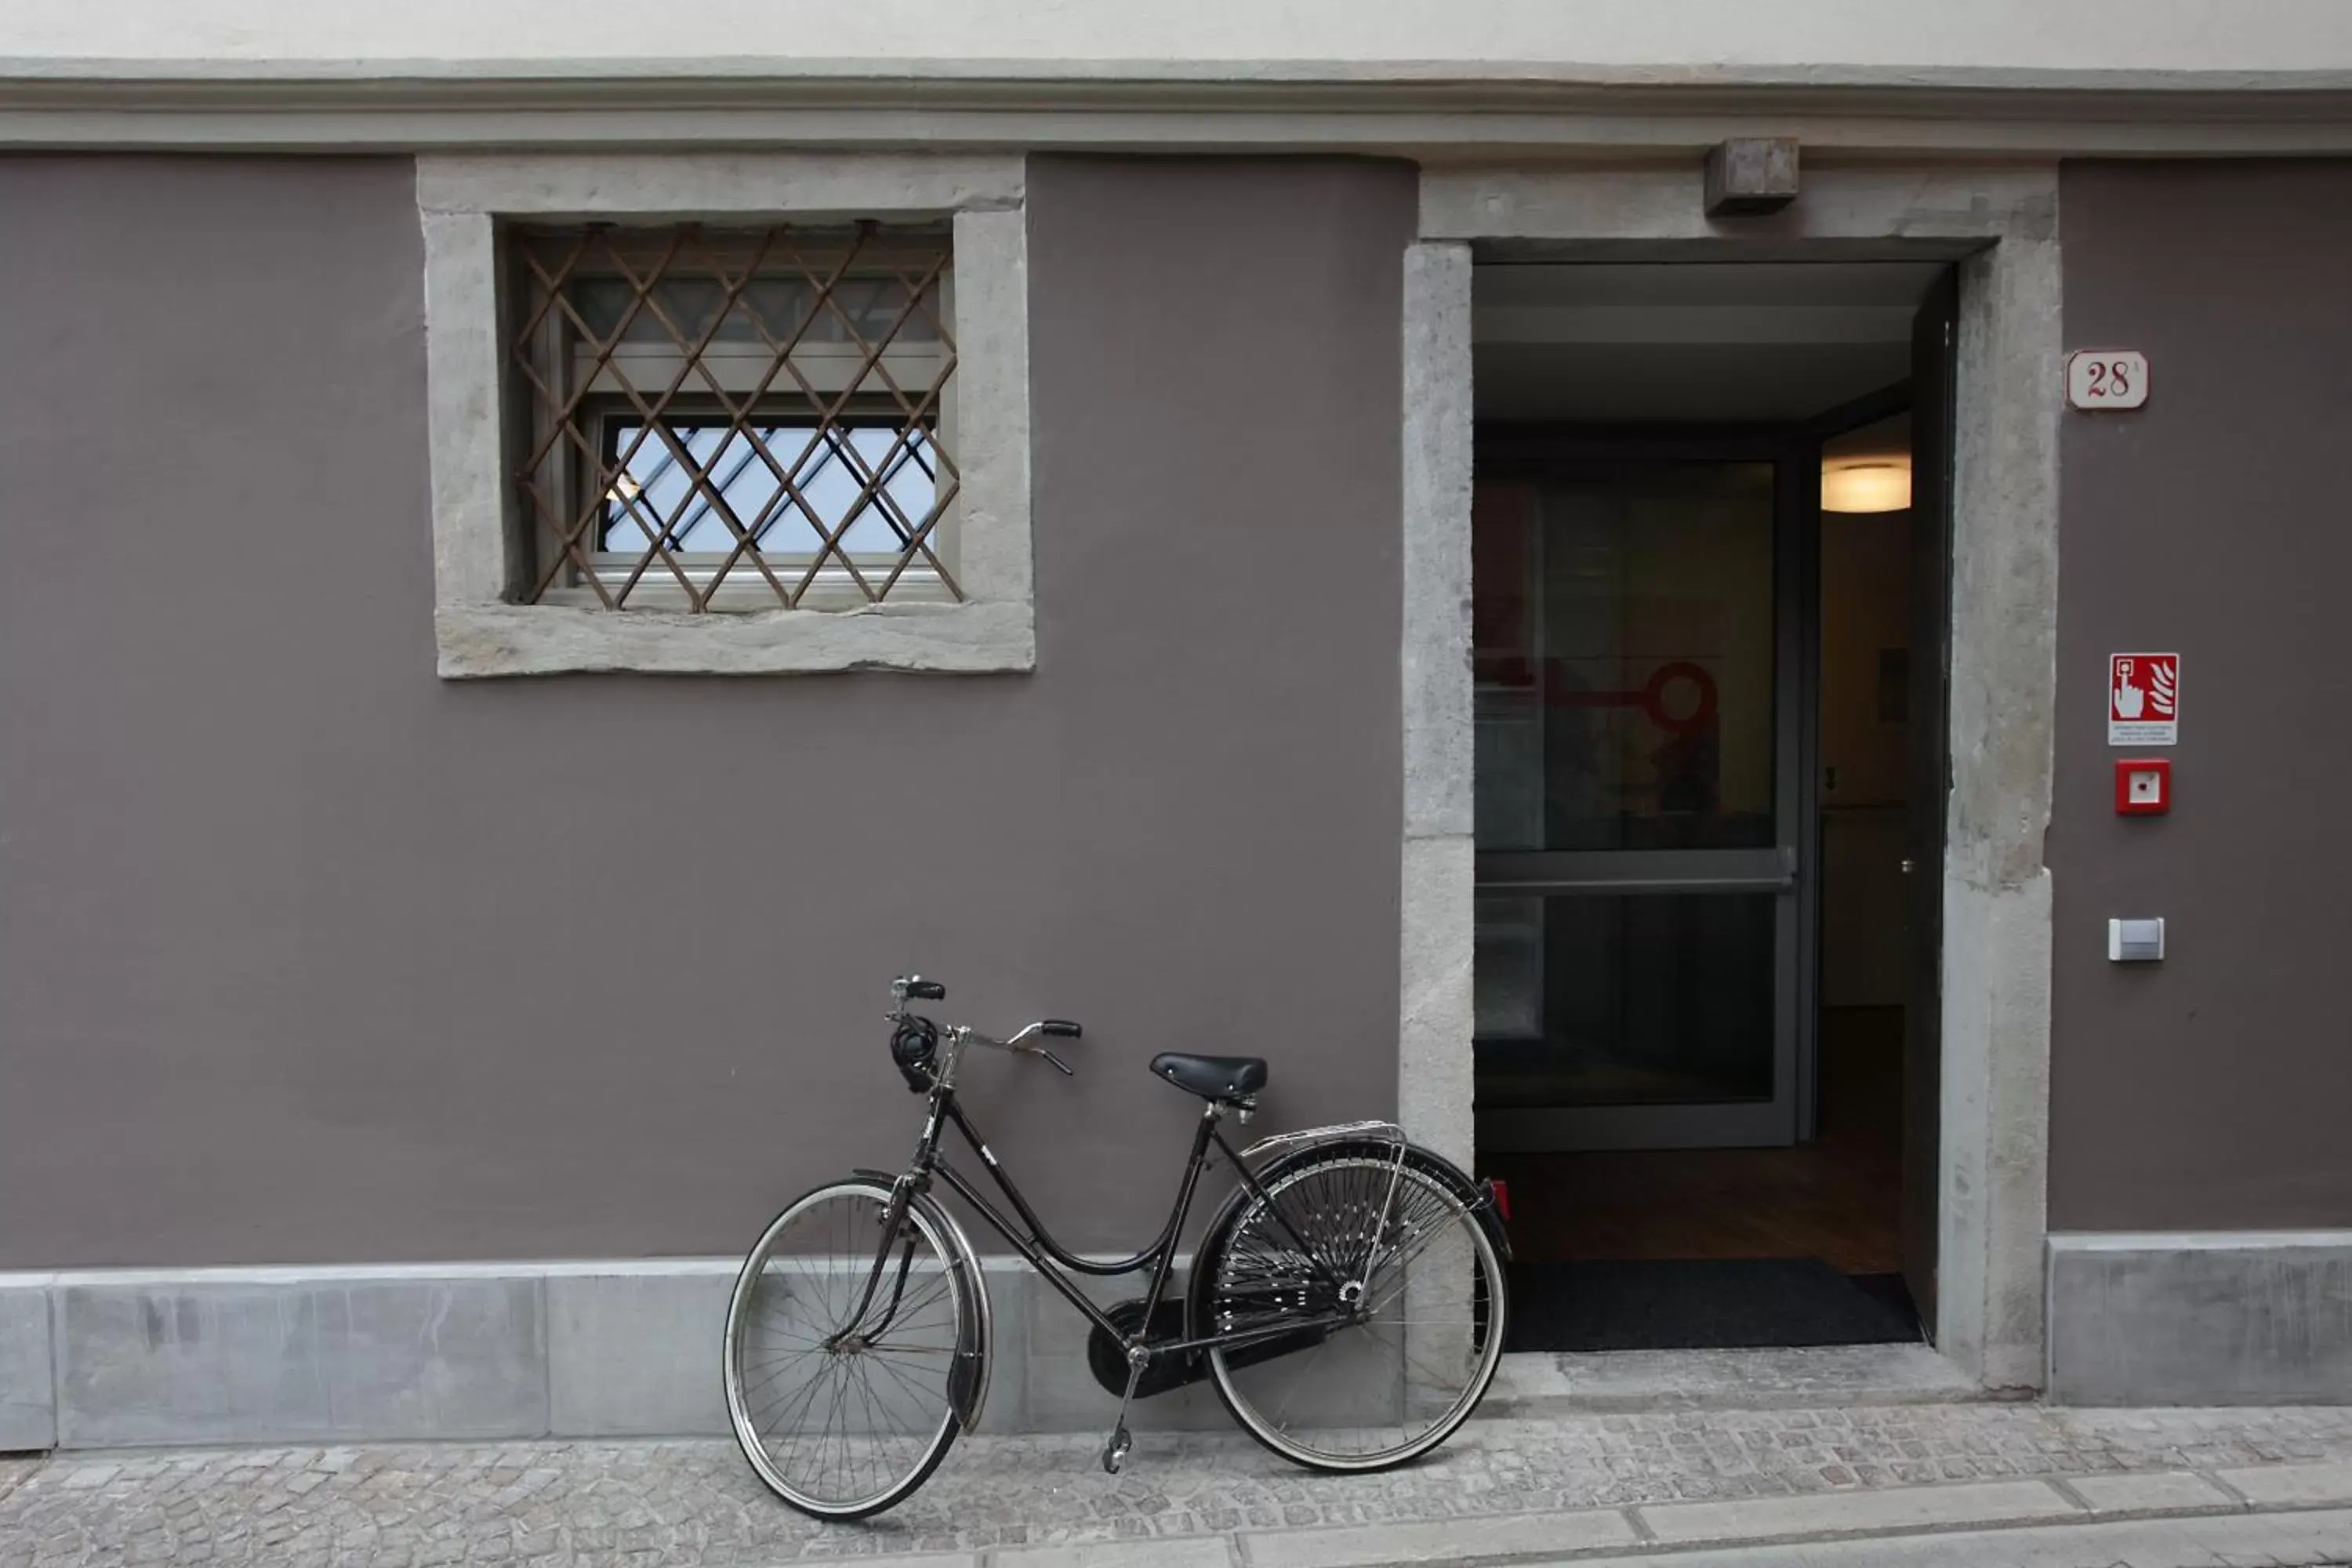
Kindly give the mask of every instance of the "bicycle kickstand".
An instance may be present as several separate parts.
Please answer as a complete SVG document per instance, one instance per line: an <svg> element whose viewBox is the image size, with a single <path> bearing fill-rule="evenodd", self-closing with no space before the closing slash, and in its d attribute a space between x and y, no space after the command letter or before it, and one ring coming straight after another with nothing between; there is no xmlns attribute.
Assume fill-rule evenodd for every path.
<svg viewBox="0 0 2352 1568"><path fill-rule="evenodd" d="M1119 1473L1131 1448L1132 1439L1126 1420L1128 1409L1142 1374L1150 1359L1151 1352L1141 1344L1130 1344L1127 1351L1129 1374L1114 1429L1101 1456L1102 1466L1107 1474L1115 1476Z"/></svg>

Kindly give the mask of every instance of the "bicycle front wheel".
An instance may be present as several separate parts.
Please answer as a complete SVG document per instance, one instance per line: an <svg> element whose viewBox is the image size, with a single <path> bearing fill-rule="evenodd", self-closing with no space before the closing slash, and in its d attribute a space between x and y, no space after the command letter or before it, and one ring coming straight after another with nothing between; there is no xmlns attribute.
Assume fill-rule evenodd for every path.
<svg viewBox="0 0 2352 1568"><path fill-rule="evenodd" d="M1506 1325L1507 1289L1499 1258L1476 1214L1442 1179L1381 1146L1352 1145L1269 1170L1265 1196L1248 1198L1202 1250L1209 1332L1232 1335L1301 1323L1293 1333L1208 1350L1211 1378L1234 1418L1265 1447L1312 1469L1357 1472L1384 1469L1428 1453L1461 1426L1484 1395L1498 1367Z"/></svg>
<svg viewBox="0 0 2352 1568"><path fill-rule="evenodd" d="M976 1305L958 1247L925 1204L909 1204L885 1249L892 1187L879 1179L852 1178L817 1188L789 1205L748 1256L730 1300L726 1333L725 1393L735 1436L759 1479L791 1506L822 1520L854 1521L891 1508L920 1487L948 1453L961 1425L953 1389L958 1353L970 1353Z"/></svg>

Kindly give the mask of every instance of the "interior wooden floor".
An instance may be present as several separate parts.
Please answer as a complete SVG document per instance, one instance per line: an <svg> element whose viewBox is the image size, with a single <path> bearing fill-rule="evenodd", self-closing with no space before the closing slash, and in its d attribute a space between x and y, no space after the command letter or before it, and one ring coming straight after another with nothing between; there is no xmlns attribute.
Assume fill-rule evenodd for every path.
<svg viewBox="0 0 2352 1568"><path fill-rule="evenodd" d="M1900 1269L1902 1051L1901 1008L1830 1009L1822 1016L1821 1135L1817 1144L1790 1148L1498 1155L1480 1159L1480 1173L1508 1182L1514 1252L1530 1261L1791 1258L1819 1258L1843 1274L1890 1274Z"/></svg>

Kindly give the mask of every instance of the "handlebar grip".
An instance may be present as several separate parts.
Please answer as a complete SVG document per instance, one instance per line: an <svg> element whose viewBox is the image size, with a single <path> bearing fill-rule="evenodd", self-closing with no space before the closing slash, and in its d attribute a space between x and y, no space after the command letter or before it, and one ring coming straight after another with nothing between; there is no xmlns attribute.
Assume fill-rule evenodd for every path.
<svg viewBox="0 0 2352 1568"><path fill-rule="evenodd" d="M1066 1020L1048 1019L1042 1022L1040 1032L1045 1036L1075 1039L1082 1037L1082 1028L1077 1023Z"/></svg>
<svg viewBox="0 0 2352 1568"><path fill-rule="evenodd" d="M937 1001L945 999L946 994L943 984L933 981L913 980L907 984L906 994L910 1000Z"/></svg>

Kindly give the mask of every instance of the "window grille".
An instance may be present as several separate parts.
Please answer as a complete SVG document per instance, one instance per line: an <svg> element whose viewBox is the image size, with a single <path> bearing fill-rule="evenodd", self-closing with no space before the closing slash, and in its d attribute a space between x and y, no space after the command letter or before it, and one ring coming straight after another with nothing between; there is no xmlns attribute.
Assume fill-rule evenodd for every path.
<svg viewBox="0 0 2352 1568"><path fill-rule="evenodd" d="M524 437L517 479L521 540L513 595L521 601L706 612L959 600L950 519L955 495L951 250L945 232L890 231L868 222L850 230L708 231L694 224L651 231L597 225L566 230L519 229L509 238L517 304L511 359Z"/></svg>

